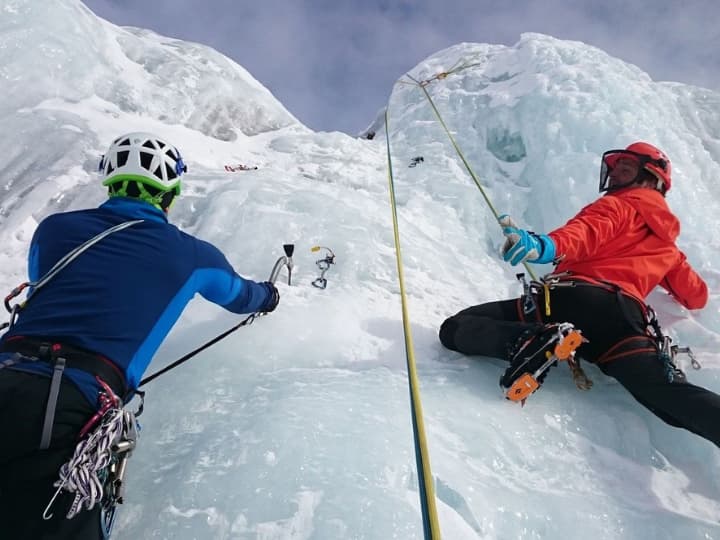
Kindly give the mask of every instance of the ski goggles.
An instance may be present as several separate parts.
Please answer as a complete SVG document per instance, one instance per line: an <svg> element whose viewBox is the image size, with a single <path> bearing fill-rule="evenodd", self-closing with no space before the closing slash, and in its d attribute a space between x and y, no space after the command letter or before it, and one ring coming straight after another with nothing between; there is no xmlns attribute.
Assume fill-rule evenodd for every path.
<svg viewBox="0 0 720 540"><path fill-rule="evenodd" d="M614 190L629 186L637 181L641 171L644 169L646 164L653 164L665 170L667 164L665 160L661 159L653 159L646 155L623 149L606 151L602 156L601 165L599 189L600 192Z"/></svg>

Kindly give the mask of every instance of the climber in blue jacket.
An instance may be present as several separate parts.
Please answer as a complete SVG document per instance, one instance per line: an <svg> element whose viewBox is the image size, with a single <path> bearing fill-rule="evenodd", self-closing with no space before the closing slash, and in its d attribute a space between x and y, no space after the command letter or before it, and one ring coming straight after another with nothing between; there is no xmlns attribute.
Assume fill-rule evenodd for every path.
<svg viewBox="0 0 720 540"><path fill-rule="evenodd" d="M30 244L29 263L30 291L16 321L0 340L0 459L0 529L7 538L57 538L81 540L101 538L98 506L71 519L64 518L73 498L66 494L55 502L52 520L43 519L43 513L52 496L59 467L72 456L81 429L98 410L98 396L109 389L122 400L133 394L153 356L195 293L235 313L271 312L278 305L279 295L272 282L259 283L239 276L218 248L179 230L168 222L167 214L176 196L180 195L181 179L187 168L178 150L163 139L147 133L132 133L117 138L101 160L99 169L110 198L98 208L50 215L39 224ZM64 256L71 262L62 265Z"/></svg>

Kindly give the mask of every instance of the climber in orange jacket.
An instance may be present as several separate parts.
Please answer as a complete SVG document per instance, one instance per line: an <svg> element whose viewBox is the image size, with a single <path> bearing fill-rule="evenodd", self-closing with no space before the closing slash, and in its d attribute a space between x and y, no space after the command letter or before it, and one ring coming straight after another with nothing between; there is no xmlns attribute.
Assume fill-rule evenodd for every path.
<svg viewBox="0 0 720 540"><path fill-rule="evenodd" d="M448 348L465 354L506 358L511 364L501 378L501 386L509 391L524 374L536 373L573 329L580 329L585 340L577 349L578 356L599 366L604 373L616 379L642 404L667 423L690 430L720 446L720 396L687 382L685 375L673 362L660 327L644 298L657 286L661 286L687 309L701 309L708 301L708 287L675 244L680 228L679 222L666 203L665 196L672 183L670 159L661 151L646 142L636 142L621 150L611 150L603 154L599 189L606 195L584 208L565 225L547 234L539 234L518 228L508 216L500 216L500 222L506 239L503 249L503 259L513 265L526 261L543 264L556 263L555 271L532 284L521 298L488 303L468 308L447 319L440 328L440 341ZM540 385L548 371L544 371L537 380Z"/></svg>
<svg viewBox="0 0 720 540"><path fill-rule="evenodd" d="M559 260L556 272L570 272L577 278L596 283L605 281L616 284L627 294L641 301L658 285L666 289L680 303L689 309L703 308L708 298L707 286L686 260L686 256L674 245L680 230L679 221L669 208L663 195L657 189L637 189L632 185L610 193L584 208L564 226L548 234L555 244L556 256Z"/></svg>

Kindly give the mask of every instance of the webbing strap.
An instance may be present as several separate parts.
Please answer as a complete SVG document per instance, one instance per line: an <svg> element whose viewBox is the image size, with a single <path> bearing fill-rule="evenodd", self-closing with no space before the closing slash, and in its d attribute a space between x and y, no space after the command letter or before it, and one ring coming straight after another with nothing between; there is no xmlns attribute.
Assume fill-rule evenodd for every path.
<svg viewBox="0 0 720 540"><path fill-rule="evenodd" d="M55 359L52 378L50 386L44 420L40 445L40 450L45 450L49 448L50 444L55 415L62 376L65 366L65 358L59 357Z"/></svg>
<svg viewBox="0 0 720 540"><path fill-rule="evenodd" d="M25 282L17 287L6 297L4 301L6 309L11 313L11 319L8 326L12 327L18 310L18 305L11 307L9 303L11 299L17 296L27 287L31 288L27 298L19 307L21 310L32 294L34 294L81 254L95 244L111 234L144 221L141 219L137 220L132 220L120 223L98 234L72 250L61 258L48 272L35 282Z"/></svg>
<svg viewBox="0 0 720 540"><path fill-rule="evenodd" d="M58 273L81 254L95 244L111 234L139 223L143 223L143 219L123 222L108 229L100 233L74 249L61 258L45 275L36 282L29 284L34 288L33 291L36 291L43 286L49 281Z"/></svg>
<svg viewBox="0 0 720 540"><path fill-rule="evenodd" d="M3 369L11 366L18 363L22 360L25 360L22 355L18 353L14 353L11 357L1 362L0 363L0 369Z"/></svg>

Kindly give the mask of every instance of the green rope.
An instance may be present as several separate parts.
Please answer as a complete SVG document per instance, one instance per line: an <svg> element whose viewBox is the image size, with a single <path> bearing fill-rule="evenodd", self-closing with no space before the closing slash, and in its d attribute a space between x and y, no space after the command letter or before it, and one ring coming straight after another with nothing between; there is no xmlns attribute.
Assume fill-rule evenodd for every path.
<svg viewBox="0 0 720 540"><path fill-rule="evenodd" d="M500 217L473 170L466 159L462 151L452 135L435 104L428 92L426 88L428 81L438 80L438 75L425 81L419 81L409 75L406 76L413 81L416 86L420 87L432 108L439 122L445 131L454 148L469 174L481 193L499 225ZM536 279L534 273L526 261L522 262L528 274L532 280ZM460 67L454 71L459 71ZM467 67L471 67L469 64Z"/></svg>
<svg viewBox="0 0 720 540"><path fill-rule="evenodd" d="M385 124L388 166L388 179L393 223L396 258L400 289L407 364L416 459L418 474L419 491L425 538L427 540L440 540L441 537L435 502L434 485L425 433L417 372L409 318L407 297L405 289L400 243L396 201L393 176L387 113L386 109L385 116Z"/></svg>

